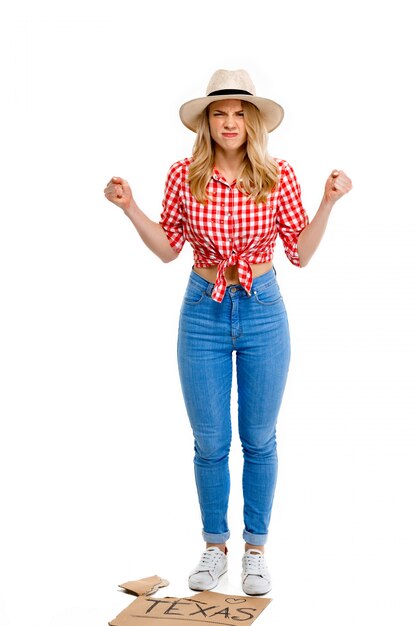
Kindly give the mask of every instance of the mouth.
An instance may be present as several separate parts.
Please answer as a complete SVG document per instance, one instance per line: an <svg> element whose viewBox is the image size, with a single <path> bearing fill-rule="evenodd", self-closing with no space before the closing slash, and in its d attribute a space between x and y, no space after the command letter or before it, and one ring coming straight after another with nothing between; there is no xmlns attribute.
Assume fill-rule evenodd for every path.
<svg viewBox="0 0 417 626"><path fill-rule="evenodd" d="M239 133L222 133L223 137L228 138L233 138L239 135L237 134Z"/></svg>

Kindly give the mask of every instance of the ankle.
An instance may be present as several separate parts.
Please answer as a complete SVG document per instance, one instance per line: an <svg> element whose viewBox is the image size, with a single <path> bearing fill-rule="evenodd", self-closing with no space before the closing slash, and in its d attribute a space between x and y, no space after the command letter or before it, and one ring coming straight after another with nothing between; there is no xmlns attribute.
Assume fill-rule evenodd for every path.
<svg viewBox="0 0 417 626"><path fill-rule="evenodd" d="M206 544L206 548L212 547L216 547L220 550L226 555L227 555L228 551L226 544L207 543Z"/></svg>
<svg viewBox="0 0 417 626"><path fill-rule="evenodd" d="M265 546L261 546L245 543L245 552L254 550L262 552L264 555L265 550Z"/></svg>

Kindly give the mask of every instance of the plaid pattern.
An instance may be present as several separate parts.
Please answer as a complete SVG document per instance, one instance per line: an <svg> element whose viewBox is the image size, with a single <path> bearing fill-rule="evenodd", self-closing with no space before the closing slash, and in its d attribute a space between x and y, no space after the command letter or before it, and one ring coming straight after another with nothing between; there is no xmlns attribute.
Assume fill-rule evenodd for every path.
<svg viewBox="0 0 417 626"><path fill-rule="evenodd" d="M211 297L221 303L226 287L225 271L227 267L237 265L239 281L249 294L252 283L251 264L268 262L272 260L277 235L282 239L286 255L293 264L299 266L297 246L298 236L308 223L308 218L301 201L301 191L293 170L287 161L276 160L280 173L278 188L269 194L267 202L258 204L239 191L234 182L231 186L215 168L207 188L209 201L205 206L192 197L187 180L191 158L187 158L173 164L168 172L160 222L172 247L179 253L187 240L193 248L195 267L206 267L218 265L217 279Z"/></svg>

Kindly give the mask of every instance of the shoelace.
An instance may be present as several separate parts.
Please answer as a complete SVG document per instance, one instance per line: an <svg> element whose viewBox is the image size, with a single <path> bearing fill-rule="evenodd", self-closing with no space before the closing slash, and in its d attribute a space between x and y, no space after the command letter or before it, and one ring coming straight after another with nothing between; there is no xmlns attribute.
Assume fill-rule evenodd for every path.
<svg viewBox="0 0 417 626"><path fill-rule="evenodd" d="M244 555L244 569L246 574L262 576L265 572L265 568L264 555L259 552L257 553L249 553Z"/></svg>
<svg viewBox="0 0 417 626"><path fill-rule="evenodd" d="M215 567L218 561L221 556L218 552L209 549L209 550L203 552L198 567L199 571L206 571L204 570L211 571Z"/></svg>

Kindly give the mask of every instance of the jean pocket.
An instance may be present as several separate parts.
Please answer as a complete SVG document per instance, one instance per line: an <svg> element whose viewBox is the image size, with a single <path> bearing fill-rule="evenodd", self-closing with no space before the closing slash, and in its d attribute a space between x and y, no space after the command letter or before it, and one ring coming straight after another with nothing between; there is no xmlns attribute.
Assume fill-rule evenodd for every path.
<svg viewBox="0 0 417 626"><path fill-rule="evenodd" d="M200 303L204 299L206 295L206 291L203 287L196 284L190 281L187 286L184 296L184 303L190 305L196 305Z"/></svg>
<svg viewBox="0 0 417 626"><path fill-rule="evenodd" d="M257 302L262 305L269 306L276 304L282 301L281 293L277 282L274 282L264 288L260 288L259 290L254 290L253 294Z"/></svg>

